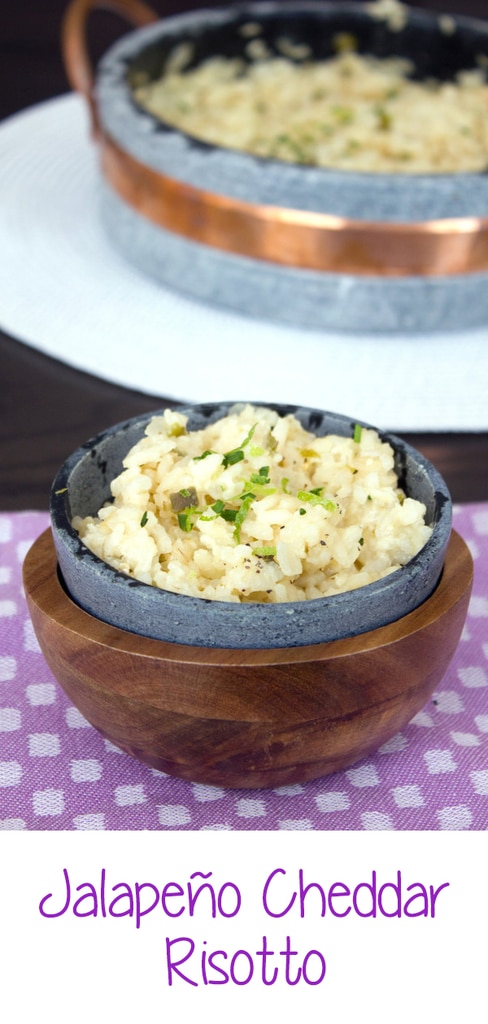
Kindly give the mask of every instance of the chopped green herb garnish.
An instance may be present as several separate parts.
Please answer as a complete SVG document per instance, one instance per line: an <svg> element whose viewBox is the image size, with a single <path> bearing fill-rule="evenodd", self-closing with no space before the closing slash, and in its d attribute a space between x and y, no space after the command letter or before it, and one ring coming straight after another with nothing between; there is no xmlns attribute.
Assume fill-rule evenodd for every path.
<svg viewBox="0 0 488 1024"><path fill-rule="evenodd" d="M281 488L284 493L290 493L288 490L288 486L289 478L285 477L284 476L281 480Z"/></svg>
<svg viewBox="0 0 488 1024"><path fill-rule="evenodd" d="M225 468L229 466L237 463L243 460L245 456L243 450L250 442L257 426L257 422L251 428L247 436L245 437L240 446L224 454L222 461Z"/></svg>
<svg viewBox="0 0 488 1024"><path fill-rule="evenodd" d="M223 508L221 512L219 513L221 517L226 521L231 522L235 522L238 514L237 510L229 508Z"/></svg>
<svg viewBox="0 0 488 1024"><path fill-rule="evenodd" d="M252 474L250 478L251 483L256 484L267 484L270 482L269 471L269 466L261 466L257 473Z"/></svg>
<svg viewBox="0 0 488 1024"><path fill-rule="evenodd" d="M359 443L361 439L362 433L362 427L360 424L356 423L354 426L353 437L353 439L355 443Z"/></svg>
<svg viewBox="0 0 488 1024"><path fill-rule="evenodd" d="M362 538L359 538L359 542L358 542L360 546L363 546L364 544L364 537L360 537Z"/></svg>
<svg viewBox="0 0 488 1024"><path fill-rule="evenodd" d="M267 558L273 558L276 554L276 547L271 545L267 546L262 546L252 549L252 553L258 557Z"/></svg>
<svg viewBox="0 0 488 1024"><path fill-rule="evenodd" d="M218 500L211 506L214 512L218 515L220 515L223 510L225 506L225 505L224 501L220 500Z"/></svg>
<svg viewBox="0 0 488 1024"><path fill-rule="evenodd" d="M248 513L252 501L255 500L256 494L249 492L241 496L242 502L235 518L234 538L238 544L240 541L240 528Z"/></svg>
<svg viewBox="0 0 488 1024"><path fill-rule="evenodd" d="M331 107L331 112L340 124L350 124L354 119L354 110L350 107L342 105L336 104Z"/></svg>
<svg viewBox="0 0 488 1024"><path fill-rule="evenodd" d="M243 449L236 449L225 454L223 458L223 464L226 469L229 465L233 465L243 460L245 456Z"/></svg>
<svg viewBox="0 0 488 1024"><path fill-rule="evenodd" d="M201 455L193 457L193 461L200 461L204 459L208 456L215 453L211 449L207 449Z"/></svg>
<svg viewBox="0 0 488 1024"><path fill-rule="evenodd" d="M380 131L387 131L391 128L393 123L391 113L387 110L380 104L376 106L374 111L377 119L377 125Z"/></svg>
<svg viewBox="0 0 488 1024"><path fill-rule="evenodd" d="M306 509L302 508L299 509L299 514L302 516L306 514Z"/></svg>
<svg viewBox="0 0 488 1024"><path fill-rule="evenodd" d="M143 527L147 524L148 520L148 514L146 510L145 510L141 518L140 522L140 526Z"/></svg>
<svg viewBox="0 0 488 1024"><path fill-rule="evenodd" d="M190 532L192 528L191 513L191 509L183 512L178 513L178 522L181 529L185 532Z"/></svg>
<svg viewBox="0 0 488 1024"><path fill-rule="evenodd" d="M337 509L336 503L330 499L320 497L324 488L317 488L309 491L301 490L296 493L299 500L307 502L313 505L320 505L328 511L332 512Z"/></svg>

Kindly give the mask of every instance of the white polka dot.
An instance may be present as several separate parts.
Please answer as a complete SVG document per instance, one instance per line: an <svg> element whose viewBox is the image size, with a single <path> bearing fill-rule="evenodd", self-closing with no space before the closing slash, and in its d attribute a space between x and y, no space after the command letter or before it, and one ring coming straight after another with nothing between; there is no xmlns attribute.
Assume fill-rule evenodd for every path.
<svg viewBox="0 0 488 1024"><path fill-rule="evenodd" d="M31 620L27 619L24 623L23 632L23 649L28 652L41 653L41 651Z"/></svg>
<svg viewBox="0 0 488 1024"><path fill-rule="evenodd" d="M10 567L2 566L0 569L0 584L8 584L10 581L12 576Z"/></svg>
<svg viewBox="0 0 488 1024"><path fill-rule="evenodd" d="M73 819L73 823L76 830L105 830L105 817L103 813L93 813L91 814L78 815Z"/></svg>
<svg viewBox="0 0 488 1024"><path fill-rule="evenodd" d="M247 798L240 798L236 804L236 812L238 816L246 818L261 817L266 816L266 808L263 800Z"/></svg>
<svg viewBox="0 0 488 1024"><path fill-rule="evenodd" d="M313 830L313 825L310 819L286 819L279 822L279 830Z"/></svg>
<svg viewBox="0 0 488 1024"><path fill-rule="evenodd" d="M44 733L30 734L28 738L29 755L33 757L56 756L60 754L61 746L59 736L56 734Z"/></svg>
<svg viewBox="0 0 488 1024"><path fill-rule="evenodd" d="M390 738L390 739L379 748L378 753L381 754L395 753L404 750L408 745L408 740L400 733Z"/></svg>
<svg viewBox="0 0 488 1024"><path fill-rule="evenodd" d="M82 728L91 728L90 724L84 717L78 709L74 707L69 707L66 712L66 723L69 728L77 729Z"/></svg>
<svg viewBox="0 0 488 1024"><path fill-rule="evenodd" d="M472 516L473 525L476 533L481 536L488 536L488 511L481 509L481 510L474 512Z"/></svg>
<svg viewBox="0 0 488 1024"><path fill-rule="evenodd" d="M451 752L447 749L442 750L438 749L434 749L427 751L424 756L429 774L437 774L455 771L457 766L452 757Z"/></svg>
<svg viewBox="0 0 488 1024"><path fill-rule="evenodd" d="M462 642L466 642L470 640L471 640L471 634L469 629L466 623L465 623L462 630L460 640Z"/></svg>
<svg viewBox="0 0 488 1024"><path fill-rule="evenodd" d="M354 787L373 787L379 785L380 781L376 769L371 765L365 765L358 768L349 770L346 773L347 778Z"/></svg>
<svg viewBox="0 0 488 1024"><path fill-rule="evenodd" d="M468 611L469 616L476 618L484 618L488 617L488 599L483 597L473 596L471 598Z"/></svg>
<svg viewBox="0 0 488 1024"><path fill-rule="evenodd" d="M33 805L34 813L38 816L48 817L53 816L57 816L63 813L64 809L64 794L62 790L49 789L41 791L37 791L33 793Z"/></svg>
<svg viewBox="0 0 488 1024"><path fill-rule="evenodd" d="M6 543L10 541L12 537L12 522L7 518L2 517L0 520L0 543Z"/></svg>
<svg viewBox="0 0 488 1024"><path fill-rule="evenodd" d="M272 791L277 795L282 796L288 796L292 797L298 795L300 795L303 791L303 786L300 784L295 784L291 785L286 785L276 788Z"/></svg>
<svg viewBox="0 0 488 1024"><path fill-rule="evenodd" d="M477 727L481 733L488 733L488 715L480 715L476 716L474 720Z"/></svg>
<svg viewBox="0 0 488 1024"><path fill-rule="evenodd" d="M315 802L319 811L326 813L332 813L338 811L347 810L350 806L350 800L346 792L336 791L317 795L315 798Z"/></svg>
<svg viewBox="0 0 488 1024"><path fill-rule="evenodd" d="M4 600L0 600L0 616L5 618L10 617L14 617L17 613L17 607L15 602L11 600L6 599Z"/></svg>
<svg viewBox="0 0 488 1024"><path fill-rule="evenodd" d="M20 763L16 761L10 761L8 762L0 762L0 787L6 787L18 785L21 780L23 772Z"/></svg>
<svg viewBox="0 0 488 1024"><path fill-rule="evenodd" d="M41 683L37 684L32 684L26 687L26 697L31 706L35 707L40 706L48 706L54 704L56 700L56 689L53 683Z"/></svg>
<svg viewBox="0 0 488 1024"><path fill-rule="evenodd" d="M194 799L199 802L203 803L221 799L225 794L225 790L221 788L202 784L194 784L192 787Z"/></svg>
<svg viewBox="0 0 488 1024"><path fill-rule="evenodd" d="M70 766L70 773L71 779L75 782L92 782L97 781L101 778L103 770L99 761L95 759L82 759L78 760L72 760Z"/></svg>
<svg viewBox="0 0 488 1024"><path fill-rule="evenodd" d="M410 724L419 727L427 728L431 728L435 725L432 717L424 711L420 711L411 719Z"/></svg>
<svg viewBox="0 0 488 1024"><path fill-rule="evenodd" d="M12 732L21 728L21 714L19 710L15 708L0 708L0 732Z"/></svg>
<svg viewBox="0 0 488 1024"><path fill-rule="evenodd" d="M482 688L488 686L488 679L484 669L480 666L471 666L459 669L457 674L464 687L469 688Z"/></svg>
<svg viewBox="0 0 488 1024"><path fill-rule="evenodd" d="M479 746L481 741L476 735L469 733L455 732L451 732L451 736L454 743L455 743L459 746L466 747L470 747Z"/></svg>
<svg viewBox="0 0 488 1024"><path fill-rule="evenodd" d="M229 824L219 823L214 824L202 826L200 830L203 831L231 831L233 827Z"/></svg>
<svg viewBox="0 0 488 1024"><path fill-rule="evenodd" d="M18 562L22 564L28 552L32 546L34 540L30 539L31 540L23 540L18 542L16 546L16 554Z"/></svg>
<svg viewBox="0 0 488 1024"><path fill-rule="evenodd" d="M9 681L14 679L17 671L17 663L15 657L11 656L0 656L0 681L4 682Z"/></svg>
<svg viewBox="0 0 488 1024"><path fill-rule="evenodd" d="M112 753L120 754L125 753L120 748L107 739L104 739L104 745L107 752Z"/></svg>
<svg viewBox="0 0 488 1024"><path fill-rule="evenodd" d="M0 820L0 830L22 830L27 828L26 823L23 819L19 818L10 818L8 819Z"/></svg>
<svg viewBox="0 0 488 1024"><path fill-rule="evenodd" d="M144 790L143 784L136 784L134 785L130 785L118 786L115 791L115 801L118 806L127 806L145 803L147 799Z"/></svg>
<svg viewBox="0 0 488 1024"><path fill-rule="evenodd" d="M470 829L472 822L472 814L469 808L463 804L458 806L448 807L443 808L437 812L437 816L441 829L446 830L453 830Z"/></svg>
<svg viewBox="0 0 488 1024"><path fill-rule="evenodd" d="M466 543L474 561L479 558L479 547L476 541L472 539L467 539Z"/></svg>
<svg viewBox="0 0 488 1024"><path fill-rule="evenodd" d="M161 805L157 807L159 823L163 826L182 826L191 822L191 815L188 809L182 805Z"/></svg>
<svg viewBox="0 0 488 1024"><path fill-rule="evenodd" d="M433 696L433 700L436 707L437 711L443 714L459 714L463 712L464 708L462 701L456 691L441 691Z"/></svg>
<svg viewBox="0 0 488 1024"><path fill-rule="evenodd" d="M394 825L389 815L379 812L366 812L360 816L364 829L371 830L394 830Z"/></svg>
<svg viewBox="0 0 488 1024"><path fill-rule="evenodd" d="M415 784L412 784L393 788L392 792L394 800L398 807L404 808L411 807L419 807L424 805L424 801L419 786Z"/></svg>
<svg viewBox="0 0 488 1024"><path fill-rule="evenodd" d="M488 795L488 770L479 770L470 772L470 776L475 792L481 795Z"/></svg>

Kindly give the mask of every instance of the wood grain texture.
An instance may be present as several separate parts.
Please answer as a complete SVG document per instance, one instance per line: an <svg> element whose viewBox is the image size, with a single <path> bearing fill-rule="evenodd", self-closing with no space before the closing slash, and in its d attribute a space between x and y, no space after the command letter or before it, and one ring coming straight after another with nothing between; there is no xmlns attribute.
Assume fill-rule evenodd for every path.
<svg viewBox="0 0 488 1024"><path fill-rule="evenodd" d="M345 768L372 752L407 724L433 693L454 654L465 620L472 583L472 560L465 542L453 531L442 578L434 594L418 609L395 623L353 638L309 647L262 650L219 650L167 644L115 628L87 614L72 602L59 579L52 537L49 529L34 543L24 563L24 584L29 610L44 657L68 697L93 726L117 746L143 762L182 779L227 787L260 788L307 781Z"/></svg>

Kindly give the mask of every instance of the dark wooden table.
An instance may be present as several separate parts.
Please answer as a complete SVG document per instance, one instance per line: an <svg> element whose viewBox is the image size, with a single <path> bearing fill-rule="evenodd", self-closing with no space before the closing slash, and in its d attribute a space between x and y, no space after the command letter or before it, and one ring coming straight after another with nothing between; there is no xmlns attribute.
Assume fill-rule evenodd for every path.
<svg viewBox="0 0 488 1024"><path fill-rule="evenodd" d="M40 353L0 330L0 510L47 509L51 481L64 458L81 443L112 423L164 406L165 398L137 393L75 370ZM59 24L66 5L65 0L17 0L2 11L2 29L0 41L0 119L32 104L66 92L68 87L59 51ZM445 477L456 502L488 501L488 433L402 434L435 463ZM93 18L92 52L95 59L125 26L114 25L113 15L98 11ZM488 18L488 0L426 0L419 5L441 11L456 11ZM156 0L150 4L160 14L205 6L193 0ZM9 257L0 247L0 261Z"/></svg>

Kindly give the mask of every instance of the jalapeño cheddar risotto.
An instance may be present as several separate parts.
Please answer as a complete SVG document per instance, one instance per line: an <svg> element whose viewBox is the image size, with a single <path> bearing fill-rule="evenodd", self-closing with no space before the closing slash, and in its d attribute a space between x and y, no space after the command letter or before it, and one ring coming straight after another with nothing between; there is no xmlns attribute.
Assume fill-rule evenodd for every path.
<svg viewBox="0 0 488 1024"><path fill-rule="evenodd" d="M111 483L112 500L93 517L74 518L73 525L88 548L114 568L145 583L180 594L229 602L289 602L323 597L354 589L382 578L405 564L424 546L432 531L425 521L425 505L403 494L395 472L393 450L374 430L356 425L348 437L333 435L319 437L304 429L294 415L281 416L271 409L243 404L234 406L228 415L198 431L187 430L187 415L170 409L150 420L144 436L125 456L122 473Z"/></svg>
<svg viewBox="0 0 488 1024"><path fill-rule="evenodd" d="M286 37L275 40L275 52L270 52L260 33L260 25L250 24L245 58L215 56L192 68L192 44L183 44L171 54L161 78L145 82L143 74L133 91L140 106L169 125L211 144L297 164L366 172L437 173L479 172L488 168L488 84L486 78L486 58L479 57L478 66L460 73L452 80L417 80L412 63L397 57L377 57L356 52L356 39L348 33L338 33L332 41L336 55L324 60L314 60L305 44L298 45ZM455 29L448 18L439 21L441 31L448 35ZM370 13L384 14L381 5L371 4Z"/></svg>

